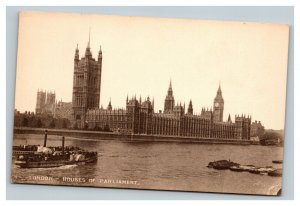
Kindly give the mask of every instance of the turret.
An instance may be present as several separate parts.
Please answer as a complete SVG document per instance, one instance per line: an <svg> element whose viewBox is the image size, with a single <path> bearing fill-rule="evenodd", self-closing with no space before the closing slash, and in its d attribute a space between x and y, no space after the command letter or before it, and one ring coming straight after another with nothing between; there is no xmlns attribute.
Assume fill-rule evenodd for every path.
<svg viewBox="0 0 300 206"><path fill-rule="evenodd" d="M190 100L188 107L188 111L187 112L189 115L193 115L193 109L192 100Z"/></svg>
<svg viewBox="0 0 300 206"><path fill-rule="evenodd" d="M174 108L174 101L175 103L174 99L172 87L172 83L170 79L169 89L168 87L167 95L165 99L164 109L164 113L172 113Z"/></svg>
<svg viewBox="0 0 300 206"><path fill-rule="evenodd" d="M230 114L229 114L227 122L229 123L233 123L232 122Z"/></svg>
<svg viewBox="0 0 300 206"><path fill-rule="evenodd" d="M101 45L98 53L98 62L101 62L102 60L102 52Z"/></svg>
<svg viewBox="0 0 300 206"><path fill-rule="evenodd" d="M113 111L112 110L111 98L107 107L108 112L109 111Z"/></svg>
<svg viewBox="0 0 300 206"><path fill-rule="evenodd" d="M172 95L171 96L173 95L172 84L171 79L170 81L168 91L168 95Z"/></svg>
<svg viewBox="0 0 300 206"><path fill-rule="evenodd" d="M154 96L152 99L152 104L153 110L154 112Z"/></svg>
<svg viewBox="0 0 300 206"><path fill-rule="evenodd" d="M217 91L216 98L215 96L213 108L214 121L218 122L222 122L223 120L224 103L224 98L223 100L221 87L219 84L219 87Z"/></svg>
<svg viewBox="0 0 300 206"><path fill-rule="evenodd" d="M77 62L79 61L79 54L78 43L75 51L74 61Z"/></svg>
<svg viewBox="0 0 300 206"><path fill-rule="evenodd" d="M90 48L90 31L89 33L89 38L85 53L85 57L87 58L91 58L92 56L92 54Z"/></svg>
<svg viewBox="0 0 300 206"><path fill-rule="evenodd" d="M73 84L72 107L72 127L84 128L86 123L86 110L91 109L99 108L100 100L101 81L102 67L101 62L99 62L93 58L90 46L90 34L85 52L85 56L79 59L79 52L78 45L75 51L74 63ZM94 89L88 89L92 87Z"/></svg>

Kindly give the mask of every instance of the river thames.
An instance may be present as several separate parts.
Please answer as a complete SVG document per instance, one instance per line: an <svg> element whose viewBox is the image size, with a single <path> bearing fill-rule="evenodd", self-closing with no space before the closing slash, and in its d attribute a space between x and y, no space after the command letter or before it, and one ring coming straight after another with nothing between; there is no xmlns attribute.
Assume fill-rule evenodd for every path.
<svg viewBox="0 0 300 206"><path fill-rule="evenodd" d="M13 182L24 183L89 186L98 187L111 187L134 188L191 191L254 194L276 195L282 184L282 178L263 175L254 174L246 172L235 172L228 170L215 170L207 167L209 162L222 159L229 160L245 165L266 166L272 166L275 168L282 168L281 164L273 164L271 160L281 160L283 157L283 148L275 146L247 145L211 144L202 144L165 142L125 142L114 140L83 140L76 138L66 137L65 146L76 146L93 151L97 151L99 155L97 163L77 166L75 165L59 167L60 168L22 169L13 164L12 167L12 178ZM13 145L34 144L43 145L43 135L23 134L15 134ZM47 145L50 146L61 146L61 137L49 135Z"/></svg>

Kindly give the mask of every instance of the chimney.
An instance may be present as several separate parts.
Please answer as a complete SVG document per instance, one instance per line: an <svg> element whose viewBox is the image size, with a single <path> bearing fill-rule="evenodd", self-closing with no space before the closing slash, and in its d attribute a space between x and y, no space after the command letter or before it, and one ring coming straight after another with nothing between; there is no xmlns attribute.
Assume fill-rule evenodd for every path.
<svg viewBox="0 0 300 206"><path fill-rule="evenodd" d="M64 148L65 138L66 137L62 136L62 155L64 155Z"/></svg>
<svg viewBox="0 0 300 206"><path fill-rule="evenodd" d="M45 130L44 143L44 145L42 146L46 147L47 143L47 130Z"/></svg>

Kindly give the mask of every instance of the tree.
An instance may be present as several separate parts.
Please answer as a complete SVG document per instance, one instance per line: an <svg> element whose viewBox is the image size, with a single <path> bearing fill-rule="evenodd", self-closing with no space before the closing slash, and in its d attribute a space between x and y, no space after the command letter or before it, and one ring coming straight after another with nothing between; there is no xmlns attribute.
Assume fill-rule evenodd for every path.
<svg viewBox="0 0 300 206"><path fill-rule="evenodd" d="M110 128L108 124L105 125L103 130L109 132L110 132Z"/></svg>
<svg viewBox="0 0 300 206"><path fill-rule="evenodd" d="M78 127L77 122L73 125L75 126L73 127L75 130L79 128Z"/></svg>
<svg viewBox="0 0 300 206"><path fill-rule="evenodd" d="M279 133L275 131L271 130L270 130L268 131L267 131L262 135L260 139L260 143L263 145L278 145L278 144L282 138L282 135Z"/></svg>
<svg viewBox="0 0 300 206"><path fill-rule="evenodd" d="M27 127L28 125L28 120L25 116L22 121L21 126Z"/></svg>
<svg viewBox="0 0 300 206"><path fill-rule="evenodd" d="M84 122L84 130L88 130L88 122L86 122L88 121Z"/></svg>
<svg viewBox="0 0 300 206"><path fill-rule="evenodd" d="M55 128L55 122L53 118L52 120L49 126L51 127L49 128Z"/></svg>
<svg viewBox="0 0 300 206"><path fill-rule="evenodd" d="M278 132L274 131L266 131L261 137L261 139L279 139L280 138L280 134Z"/></svg>
<svg viewBox="0 0 300 206"><path fill-rule="evenodd" d="M64 119L62 124L62 128L67 128L67 123L65 119Z"/></svg>
<svg viewBox="0 0 300 206"><path fill-rule="evenodd" d="M38 118L36 125L37 128L41 128L43 126L42 122L40 118Z"/></svg>

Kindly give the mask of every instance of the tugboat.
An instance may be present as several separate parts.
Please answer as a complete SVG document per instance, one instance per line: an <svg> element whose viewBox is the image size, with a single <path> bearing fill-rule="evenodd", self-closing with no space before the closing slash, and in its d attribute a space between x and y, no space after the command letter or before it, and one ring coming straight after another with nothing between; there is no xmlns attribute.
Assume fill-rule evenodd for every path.
<svg viewBox="0 0 300 206"><path fill-rule="evenodd" d="M21 155L33 154L37 152L40 148L43 148L39 145L29 145L27 144L27 140L26 138L26 143L25 145L13 146L13 155L14 157L23 154ZM43 147L46 147L47 139L47 130L45 130L44 142ZM58 150L61 150L61 147L56 147L55 149ZM49 148L53 149L55 148L53 147L49 147Z"/></svg>
<svg viewBox="0 0 300 206"><path fill-rule="evenodd" d="M15 164L23 168L47 168L58 167L68 165L82 165L88 163L96 162L98 158L98 152L92 152L86 151L76 147L68 147L67 151L64 145L65 141L65 136L62 137L62 147L46 147L47 137L45 134L44 146L36 146L37 150L33 152L19 155L16 158Z"/></svg>

